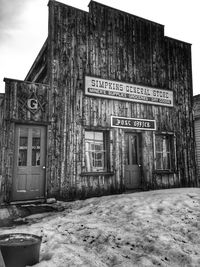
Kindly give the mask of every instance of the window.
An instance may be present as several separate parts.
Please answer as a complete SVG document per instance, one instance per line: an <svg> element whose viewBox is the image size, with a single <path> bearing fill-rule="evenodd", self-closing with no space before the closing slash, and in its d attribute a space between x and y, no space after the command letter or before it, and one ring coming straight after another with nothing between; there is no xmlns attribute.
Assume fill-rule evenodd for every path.
<svg viewBox="0 0 200 267"><path fill-rule="evenodd" d="M32 166L40 166L40 148L41 136L40 138L41 133L39 128L37 128L32 130Z"/></svg>
<svg viewBox="0 0 200 267"><path fill-rule="evenodd" d="M18 166L27 166L27 159L28 143L28 128L22 128L21 130L20 128L19 140L19 144L18 161Z"/></svg>
<svg viewBox="0 0 200 267"><path fill-rule="evenodd" d="M105 132L95 131L85 131L85 159L86 171L89 172L96 172L107 171L106 156L107 158L106 151L106 134Z"/></svg>
<svg viewBox="0 0 200 267"><path fill-rule="evenodd" d="M155 159L156 167L155 165L156 170L172 170L173 168L173 159L172 161L173 153L172 155L173 149L173 135L167 135L161 134L159 135L155 135Z"/></svg>
<svg viewBox="0 0 200 267"><path fill-rule="evenodd" d="M40 166L40 158L41 150L40 152L41 142L41 129L37 128L29 128L21 127L23 128L19 128L19 140L18 159L18 166L24 166L22 167L29 166Z"/></svg>

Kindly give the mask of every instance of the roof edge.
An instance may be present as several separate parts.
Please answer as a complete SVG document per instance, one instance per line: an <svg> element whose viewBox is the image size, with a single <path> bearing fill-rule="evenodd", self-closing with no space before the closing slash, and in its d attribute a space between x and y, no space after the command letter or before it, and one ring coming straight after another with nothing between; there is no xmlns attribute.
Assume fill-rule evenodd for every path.
<svg viewBox="0 0 200 267"><path fill-rule="evenodd" d="M6 77L2 80L5 82L9 82L9 81L13 82L17 82L31 84L41 85L50 87L50 85L48 84L39 83L27 81L25 80L21 80L12 78L8 78Z"/></svg>
<svg viewBox="0 0 200 267"><path fill-rule="evenodd" d="M28 79L30 75L37 63L39 59L47 47L48 41L48 37L47 37L43 45L38 54L31 67L29 71L28 72L28 73L25 78L25 80L29 80Z"/></svg>
<svg viewBox="0 0 200 267"><path fill-rule="evenodd" d="M88 3L89 8L91 4L94 3L102 6L106 8L112 9L116 11L124 13L130 16L132 16L139 19L147 21L151 23L156 24L164 28L166 26L160 23L158 23L154 21L147 19L144 18L130 13L116 8L112 7L109 6L95 1L91 0L89 4Z"/></svg>
<svg viewBox="0 0 200 267"><path fill-rule="evenodd" d="M174 41L187 44L188 45L192 46L192 44L185 41L180 40L172 37L164 36L164 38L168 39L172 39L170 40Z"/></svg>
<svg viewBox="0 0 200 267"><path fill-rule="evenodd" d="M55 4L64 6L72 8L77 10L88 14L89 12L75 7L70 5L68 5L64 3L57 1L53 0L49 0L48 5L49 6L51 4Z"/></svg>

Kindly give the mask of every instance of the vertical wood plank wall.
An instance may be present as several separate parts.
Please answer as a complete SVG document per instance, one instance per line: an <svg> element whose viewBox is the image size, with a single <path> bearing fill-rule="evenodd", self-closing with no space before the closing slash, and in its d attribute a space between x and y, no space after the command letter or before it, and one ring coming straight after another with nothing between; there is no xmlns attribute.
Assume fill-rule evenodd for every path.
<svg viewBox="0 0 200 267"><path fill-rule="evenodd" d="M28 123L46 123L48 132L47 149L47 196L66 199L74 199L123 192L125 188L124 174L125 154L125 130L117 128L111 128L111 115L117 116L156 120L157 129L155 133L174 133L175 139L174 153L176 160L176 167L173 173L156 172L154 168L154 133L150 131L139 131L142 142L142 183L143 189L154 189L197 185L195 162L194 135L192 103L191 45L168 37L164 37L164 26L91 1L88 13L55 1L49 1L49 29L48 38L40 52L26 78L30 82L24 82L6 79L6 89L4 103L1 107L4 124L5 133L0 132L2 165L0 170L1 186L1 199L8 200L12 185L12 172L14 145L14 136L15 122ZM84 92L84 79L85 75L157 88L173 90L174 96L174 107L166 107L125 101L100 98L86 96ZM110 168L108 173L86 173L84 136L87 129L94 130L104 130L109 132L110 140L109 148L110 160ZM20 101L25 99L34 91L44 104L45 109L37 117L20 109ZM32 83L36 81L41 84Z"/></svg>
<svg viewBox="0 0 200 267"><path fill-rule="evenodd" d="M195 139L195 144L196 152L195 150L196 160L197 167L198 181L200 185L200 95L196 95L193 97L194 105L194 117L195 121L194 121Z"/></svg>
<svg viewBox="0 0 200 267"><path fill-rule="evenodd" d="M161 188L183 186L192 186L196 184L195 171L193 122L192 111L192 81L190 45L164 36L164 26L111 8L92 1L89 6L89 13L50 0L49 7L50 16L49 25L49 80L51 85L53 101L51 115L54 120L51 138L51 147L49 193L56 194L60 191L62 197L67 198L81 197L123 191L124 131L120 129L114 129L110 127L111 115L128 116L138 118L155 119L157 123L157 132L174 132L176 137L176 148L177 164L175 173L171 174L155 173L153 162L153 132L142 132L144 142L143 147L143 184L145 188ZM84 96L84 75L89 75L108 79L173 90L175 103L173 108L99 98ZM100 129L109 130L111 138L110 151L112 151L111 162L112 175L84 175L84 129Z"/></svg>
<svg viewBox="0 0 200 267"><path fill-rule="evenodd" d="M4 181L5 171L4 165L5 157L5 122L4 118L5 110L5 94L1 93L0 94L0 204L4 201L5 189L5 179Z"/></svg>

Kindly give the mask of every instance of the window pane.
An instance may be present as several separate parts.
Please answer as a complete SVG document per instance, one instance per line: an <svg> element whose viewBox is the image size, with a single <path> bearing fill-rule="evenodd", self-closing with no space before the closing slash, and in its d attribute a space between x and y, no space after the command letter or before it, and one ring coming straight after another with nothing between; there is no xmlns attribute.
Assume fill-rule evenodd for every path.
<svg viewBox="0 0 200 267"><path fill-rule="evenodd" d="M156 136L156 151L162 151L163 145L163 140L162 136Z"/></svg>
<svg viewBox="0 0 200 267"><path fill-rule="evenodd" d="M18 166L27 166L27 149L20 149L19 152L18 162Z"/></svg>
<svg viewBox="0 0 200 267"><path fill-rule="evenodd" d="M95 140L99 140L103 141L103 133L101 132L95 132Z"/></svg>
<svg viewBox="0 0 200 267"><path fill-rule="evenodd" d="M169 153L170 149L170 140L169 135L166 139L166 149Z"/></svg>
<svg viewBox="0 0 200 267"><path fill-rule="evenodd" d="M88 172L99 171L104 171L105 169L105 154L104 143L103 132L98 132L86 131L85 134L85 145L86 151L85 155L86 169Z"/></svg>
<svg viewBox="0 0 200 267"><path fill-rule="evenodd" d="M18 166L27 166L27 157L28 141L28 128L20 128L19 131L19 143L18 160Z"/></svg>
<svg viewBox="0 0 200 267"><path fill-rule="evenodd" d="M40 147L41 137L41 133L40 129L33 129L32 132L32 166L40 166Z"/></svg>
<svg viewBox="0 0 200 267"><path fill-rule="evenodd" d="M85 139L88 139L93 140L94 136L94 132L88 131L89 132L85 132Z"/></svg>
<svg viewBox="0 0 200 267"><path fill-rule="evenodd" d="M131 143L132 157L132 165L134 165L138 164L138 160L137 145L137 136L132 136L131 134Z"/></svg>
<svg viewBox="0 0 200 267"><path fill-rule="evenodd" d="M171 169L171 164L170 153L167 153L165 159L164 165L165 169Z"/></svg>
<svg viewBox="0 0 200 267"><path fill-rule="evenodd" d="M28 137L26 137L20 136L20 146L27 147L28 141Z"/></svg>
<svg viewBox="0 0 200 267"><path fill-rule="evenodd" d="M162 166L162 153L157 152L156 155L156 169L160 170L163 169Z"/></svg>
<svg viewBox="0 0 200 267"><path fill-rule="evenodd" d="M130 148L129 150L129 144L130 143L126 142L127 146L126 144L126 165L130 165L130 150L129 152Z"/></svg>

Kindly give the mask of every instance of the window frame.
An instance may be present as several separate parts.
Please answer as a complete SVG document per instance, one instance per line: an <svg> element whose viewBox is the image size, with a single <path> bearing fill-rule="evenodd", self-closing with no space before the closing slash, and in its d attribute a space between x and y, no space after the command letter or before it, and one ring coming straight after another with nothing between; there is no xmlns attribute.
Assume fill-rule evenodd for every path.
<svg viewBox="0 0 200 267"><path fill-rule="evenodd" d="M175 172L176 166L177 165L176 158L176 138L174 133L170 132L156 132L158 133L154 133L154 171L159 172ZM165 157L163 157L163 149L162 152L156 150L156 136L159 136L164 137L164 136L169 138L169 151L164 152L166 153ZM166 158L166 155L169 154L170 162L170 168L163 168L164 163L164 160L162 160L162 168L158 168L157 165L157 153L158 153L162 154L162 159ZM163 141L162 143L162 148L163 146Z"/></svg>
<svg viewBox="0 0 200 267"><path fill-rule="evenodd" d="M109 173L110 171L110 145L109 147L110 139L110 133L108 130L92 129L85 129L84 136L84 159L83 157L84 163L84 173L98 173L96 174L103 173ZM104 164L103 168L101 168L97 166L93 167L90 171L87 167L87 160L86 155L87 151L86 144L86 140L89 140L87 139L86 138L86 132L100 133L104 134L103 135L103 150L100 151L104 151L104 157L103 162L104 160ZM91 144L97 144L99 143L97 139L96 138L97 142L91 142ZM94 152L96 156L99 152L97 150L96 154L94 150ZM92 158L90 157L89 157L90 159ZM98 159L97 160L98 162ZM91 164L91 161L90 162Z"/></svg>

